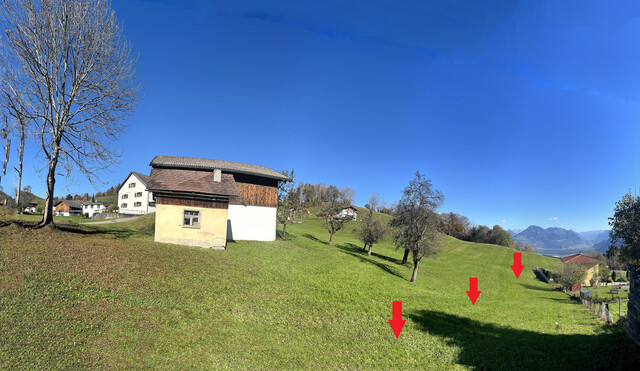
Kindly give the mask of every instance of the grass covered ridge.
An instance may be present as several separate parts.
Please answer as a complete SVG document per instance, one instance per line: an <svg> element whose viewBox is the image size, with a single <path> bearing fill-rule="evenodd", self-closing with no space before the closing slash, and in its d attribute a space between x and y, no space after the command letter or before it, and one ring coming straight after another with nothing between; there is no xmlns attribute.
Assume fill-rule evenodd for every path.
<svg viewBox="0 0 640 371"><path fill-rule="evenodd" d="M427 368L567 368L582 364L585 368L630 367L640 364L639 351L617 328L603 325L586 308L535 278L535 266L548 266L556 260L538 255L523 253L525 269L517 280L511 270L513 250L499 246L470 243L449 238L437 260L423 260L416 285L409 283L411 268L397 265L403 254L388 243L374 246L374 255L368 258L351 232L356 222L336 234L333 248L327 245L329 235L315 216L287 228L288 241L230 243L226 252L153 242L153 213L132 222L91 226L67 224L58 229L28 230L12 224L0 229L0 333L0 368L63 368L76 367L143 368L274 368L422 369ZM387 321L391 316L391 302L402 299L406 325L397 341ZM470 277L478 277L481 295L474 307L466 296Z"/></svg>

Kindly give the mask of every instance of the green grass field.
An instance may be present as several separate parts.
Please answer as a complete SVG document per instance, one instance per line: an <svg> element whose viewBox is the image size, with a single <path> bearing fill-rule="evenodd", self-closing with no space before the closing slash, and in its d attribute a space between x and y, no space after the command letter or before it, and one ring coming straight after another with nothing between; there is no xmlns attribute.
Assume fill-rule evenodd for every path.
<svg viewBox="0 0 640 371"><path fill-rule="evenodd" d="M58 229L25 230L13 224L0 230L0 368L61 368L280 369L383 369L522 368L550 369L585 368L634 368L640 364L640 351L614 326L606 326L575 300L535 278L534 266L553 266L554 259L523 252L524 271L517 280L511 270L513 250L500 246L470 243L449 238L438 259L422 261L416 285L409 283L411 268L397 265L403 254L388 243L374 246L374 255L368 258L350 232L355 224L337 233L333 247L327 246L328 234L315 217L287 228L288 241L230 243L226 251L153 243L153 214L128 223L93 226L65 224ZM397 341L387 320L391 319L392 301L403 300L403 317L408 321ZM466 296L470 277L478 277L481 294L474 307Z"/></svg>
<svg viewBox="0 0 640 371"><path fill-rule="evenodd" d="M80 224L85 223L94 222L97 220L89 218L86 218L82 216L53 216L54 223L78 223ZM42 215L34 214L15 214L11 217L16 220L35 221L41 221L43 217Z"/></svg>

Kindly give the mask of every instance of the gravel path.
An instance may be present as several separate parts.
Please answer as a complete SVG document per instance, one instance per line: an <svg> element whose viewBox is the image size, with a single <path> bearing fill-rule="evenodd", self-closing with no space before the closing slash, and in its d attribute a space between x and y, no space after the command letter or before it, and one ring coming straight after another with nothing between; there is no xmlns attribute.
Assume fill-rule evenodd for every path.
<svg viewBox="0 0 640 371"><path fill-rule="evenodd" d="M84 224L91 225L104 224L117 223L121 222L125 222L133 220L137 218L139 218L139 216L135 216L133 217L129 217L113 219L102 221L95 222L83 223Z"/></svg>

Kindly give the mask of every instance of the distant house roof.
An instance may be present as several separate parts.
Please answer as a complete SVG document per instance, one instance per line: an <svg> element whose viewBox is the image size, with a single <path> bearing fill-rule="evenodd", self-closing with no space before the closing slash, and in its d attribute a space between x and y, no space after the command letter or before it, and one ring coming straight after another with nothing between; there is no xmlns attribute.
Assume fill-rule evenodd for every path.
<svg viewBox="0 0 640 371"><path fill-rule="evenodd" d="M358 211L356 207L352 206L348 206L346 207L342 210L351 209L357 212Z"/></svg>
<svg viewBox="0 0 640 371"><path fill-rule="evenodd" d="M63 200L58 202L53 206L56 206L62 203L66 204L71 209L81 209L83 204L82 201L75 201L67 200Z"/></svg>
<svg viewBox="0 0 640 371"><path fill-rule="evenodd" d="M147 190L155 192L167 192L187 194L217 195L221 196L236 197L240 196L236 183L232 174L228 174L222 173L220 182L213 181L213 173L209 171L202 171L181 169L177 169L153 168L147 186Z"/></svg>
<svg viewBox="0 0 640 371"><path fill-rule="evenodd" d="M575 254L563 258L560 260L564 263L600 263L600 261L594 258L589 257L581 254Z"/></svg>
<svg viewBox="0 0 640 371"><path fill-rule="evenodd" d="M187 157L167 156L156 156L149 165L155 168L168 168L198 170L207 170L211 171L216 169L220 169L224 172L245 174L265 177L285 181L289 181L292 179L268 167L220 160Z"/></svg>

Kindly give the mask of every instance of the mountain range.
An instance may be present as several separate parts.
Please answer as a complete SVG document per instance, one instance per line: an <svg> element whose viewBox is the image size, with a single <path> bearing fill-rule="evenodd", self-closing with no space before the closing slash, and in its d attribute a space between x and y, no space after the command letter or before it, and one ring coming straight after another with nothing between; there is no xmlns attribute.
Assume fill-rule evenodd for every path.
<svg viewBox="0 0 640 371"><path fill-rule="evenodd" d="M608 234L609 230L600 230L584 232L579 233L574 231L556 227L543 228L538 226L533 225L524 230L510 230L509 232L515 241L519 241L523 243L529 243L535 247L540 253L549 255L562 256L568 255L588 250L595 250L604 253L607 251L610 240Z"/></svg>

